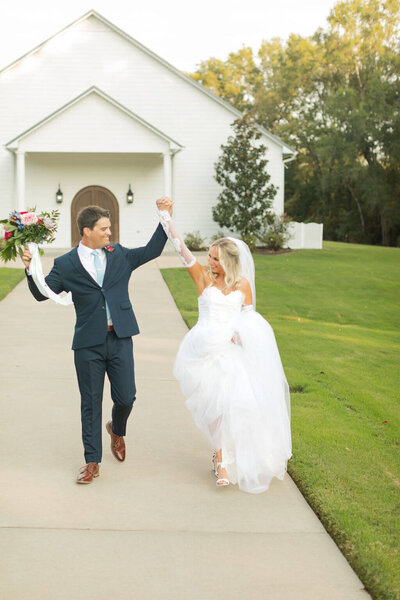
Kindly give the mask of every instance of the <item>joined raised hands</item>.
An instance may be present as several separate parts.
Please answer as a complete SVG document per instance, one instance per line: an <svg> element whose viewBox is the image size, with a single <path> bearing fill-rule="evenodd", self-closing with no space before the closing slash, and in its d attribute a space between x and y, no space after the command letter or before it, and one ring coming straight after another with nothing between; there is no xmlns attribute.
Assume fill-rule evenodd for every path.
<svg viewBox="0 0 400 600"><path fill-rule="evenodd" d="M173 205L173 201L168 197L164 196L160 199L156 200L157 207L159 211L166 210L172 216Z"/></svg>

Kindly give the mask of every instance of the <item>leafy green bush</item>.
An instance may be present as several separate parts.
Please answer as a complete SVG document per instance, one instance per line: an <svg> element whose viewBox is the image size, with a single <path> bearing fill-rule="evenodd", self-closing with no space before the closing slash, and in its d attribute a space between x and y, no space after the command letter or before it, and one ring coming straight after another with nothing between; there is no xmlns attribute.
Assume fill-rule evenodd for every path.
<svg viewBox="0 0 400 600"><path fill-rule="evenodd" d="M257 238L254 234L250 233L246 233L248 234L243 234L241 235L241 239L247 244L251 252L254 250L257 244Z"/></svg>
<svg viewBox="0 0 400 600"><path fill-rule="evenodd" d="M258 237L259 241L269 249L277 251L283 248L289 237L288 227L292 219L285 214L278 216L270 214L264 223L261 231Z"/></svg>
<svg viewBox="0 0 400 600"><path fill-rule="evenodd" d="M201 237L200 231L196 230L192 233L185 234L184 241L189 250L194 251L206 250L205 239Z"/></svg>
<svg viewBox="0 0 400 600"><path fill-rule="evenodd" d="M210 238L210 242L211 244L217 240L222 238L226 237L224 233L220 230L212 236Z"/></svg>

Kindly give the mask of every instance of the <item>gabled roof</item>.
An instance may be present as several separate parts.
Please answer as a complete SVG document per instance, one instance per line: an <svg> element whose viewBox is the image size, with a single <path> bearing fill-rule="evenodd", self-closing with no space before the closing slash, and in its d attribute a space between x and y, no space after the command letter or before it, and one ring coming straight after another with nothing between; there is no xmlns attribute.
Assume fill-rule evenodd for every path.
<svg viewBox="0 0 400 600"><path fill-rule="evenodd" d="M82 93L58 109L39 121L23 132L8 142L5 146L8 150L13 150L17 148L18 142L56 117L91 94L96 94L105 100L110 103L146 128L148 129L169 143L172 151L177 152L184 147L169 136L152 125L110 96L95 86L92 86Z"/></svg>
<svg viewBox="0 0 400 600"><path fill-rule="evenodd" d="M70 28L92 16L96 18L109 27L139 49L150 56L178 76L208 96L214 101L219 103L232 113L237 118L242 117L242 113L236 109L227 102L214 94L202 85L173 66L168 62L153 52L119 28L93 9L91 9L79 18L16 60L1 70L0 74L8 70L27 57L35 53L54 38ZM274 135L264 128L258 125L260 132L280 146L284 155L295 155L297 151L282 141L279 137Z"/></svg>

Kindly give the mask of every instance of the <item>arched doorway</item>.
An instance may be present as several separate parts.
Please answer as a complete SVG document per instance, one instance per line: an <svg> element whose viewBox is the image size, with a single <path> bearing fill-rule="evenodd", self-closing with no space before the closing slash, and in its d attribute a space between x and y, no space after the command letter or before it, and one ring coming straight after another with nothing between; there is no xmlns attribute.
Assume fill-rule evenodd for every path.
<svg viewBox="0 0 400 600"><path fill-rule="evenodd" d="M72 247L76 246L79 242L81 238L76 222L79 211L88 206L95 205L106 209L110 212L111 228L111 242L115 243L119 242L119 207L118 202L114 195L107 189L100 186L92 185L81 189L75 196L71 205L71 241Z"/></svg>

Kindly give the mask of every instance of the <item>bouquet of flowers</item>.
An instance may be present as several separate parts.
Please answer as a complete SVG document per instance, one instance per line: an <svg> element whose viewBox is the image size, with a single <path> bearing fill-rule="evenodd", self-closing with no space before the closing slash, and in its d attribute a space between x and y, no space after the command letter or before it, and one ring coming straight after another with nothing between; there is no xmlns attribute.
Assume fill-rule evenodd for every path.
<svg viewBox="0 0 400 600"><path fill-rule="evenodd" d="M17 255L22 256L25 247L30 241L39 244L45 242L50 243L55 240L54 234L57 232L57 221L59 217L59 211L54 209L51 213L43 212L37 215L34 208L27 211L13 211L7 219L0 220L0 259L5 262L16 259ZM43 254L43 250L39 249L39 253Z"/></svg>

